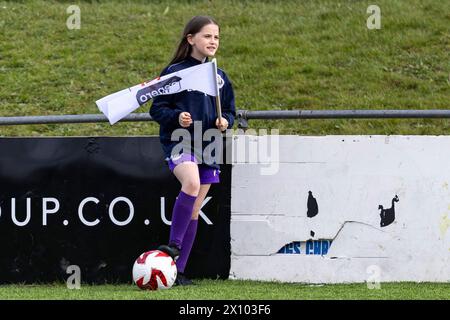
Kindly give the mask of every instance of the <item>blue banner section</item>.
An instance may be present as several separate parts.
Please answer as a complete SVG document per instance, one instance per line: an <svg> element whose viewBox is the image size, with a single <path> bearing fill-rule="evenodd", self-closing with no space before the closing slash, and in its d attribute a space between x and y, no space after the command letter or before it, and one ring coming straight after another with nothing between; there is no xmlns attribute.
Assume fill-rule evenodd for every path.
<svg viewBox="0 0 450 320"><path fill-rule="evenodd" d="M167 167L158 137L80 137L76 138L0 138L0 283L17 282L49 282L68 279L67 268L71 265L80 266L82 281L94 283L115 282L131 282L131 272L134 261L142 253L168 242L172 209L181 186ZM212 186L201 209L197 237L185 272L192 277L228 278L230 261L230 236L231 166L223 165L221 169L221 183Z"/></svg>
<svg viewBox="0 0 450 320"><path fill-rule="evenodd" d="M325 255L327 254L333 240L309 240L307 241L295 241L287 244L278 251L278 254L292 254L313 255Z"/></svg>

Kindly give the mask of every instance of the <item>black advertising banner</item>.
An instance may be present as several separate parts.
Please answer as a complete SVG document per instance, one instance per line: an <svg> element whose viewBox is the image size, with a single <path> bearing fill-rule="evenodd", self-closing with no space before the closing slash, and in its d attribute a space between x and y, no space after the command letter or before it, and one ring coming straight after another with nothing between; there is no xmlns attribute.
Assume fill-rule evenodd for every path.
<svg viewBox="0 0 450 320"><path fill-rule="evenodd" d="M80 268L82 281L92 283L117 282L132 282L131 272L134 261L144 251L156 249L159 244L166 244L168 240L172 208L181 186L166 165L158 137L78 137L74 138L0 138L0 283L19 282L23 283L60 281L68 278L67 267L74 265ZM227 279L230 266L230 233L231 165L221 165L221 183L212 185L201 210L197 235L186 270L191 277L215 278Z"/></svg>

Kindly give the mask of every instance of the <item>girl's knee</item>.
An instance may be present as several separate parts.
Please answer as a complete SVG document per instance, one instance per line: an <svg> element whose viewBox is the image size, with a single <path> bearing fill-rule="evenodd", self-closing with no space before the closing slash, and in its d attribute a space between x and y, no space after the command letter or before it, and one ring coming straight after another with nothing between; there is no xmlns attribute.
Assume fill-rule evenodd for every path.
<svg viewBox="0 0 450 320"><path fill-rule="evenodd" d="M198 195L200 188L200 181L195 179L189 179L183 183L182 188L185 191L183 192L190 194L188 195L196 196Z"/></svg>

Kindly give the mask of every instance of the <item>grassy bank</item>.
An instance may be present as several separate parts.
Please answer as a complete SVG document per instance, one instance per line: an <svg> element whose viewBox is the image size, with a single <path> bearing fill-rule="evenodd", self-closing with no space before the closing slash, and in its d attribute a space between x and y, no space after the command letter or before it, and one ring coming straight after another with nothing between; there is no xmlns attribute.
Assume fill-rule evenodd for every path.
<svg viewBox="0 0 450 320"><path fill-rule="evenodd" d="M69 15L66 10L72 1L0 1L0 116L49 115L99 113L94 101L106 95L157 76L170 59L185 22L195 14L213 15L221 25L221 44L217 57L220 67L226 71L234 84L237 108L254 110L305 109L449 109L450 85L450 32L450 2L428 0L376 1L381 10L381 30L369 30L366 25L368 1L284 1L280 3L259 1L77 1L81 14L81 29L69 30L66 25ZM251 121L252 128L278 128L284 134L449 134L450 120L278 120L274 121ZM0 128L1 136L136 135L158 134L157 123L119 123L111 127L107 124L7 126ZM144 105L136 112L147 112L151 105Z"/></svg>

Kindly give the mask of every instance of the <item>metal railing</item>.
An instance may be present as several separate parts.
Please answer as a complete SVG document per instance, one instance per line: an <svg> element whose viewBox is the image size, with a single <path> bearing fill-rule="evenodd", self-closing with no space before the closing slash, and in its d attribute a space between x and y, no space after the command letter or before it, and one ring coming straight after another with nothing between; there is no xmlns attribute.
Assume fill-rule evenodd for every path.
<svg viewBox="0 0 450 320"><path fill-rule="evenodd" d="M275 110L259 111L239 110L237 113L237 118L240 128L248 128L248 120L253 119L340 119L344 118L351 119L373 119L396 118L450 118L450 110L442 110L437 110Z"/></svg>
<svg viewBox="0 0 450 320"><path fill-rule="evenodd" d="M236 120L239 128L245 129L249 127L248 122L253 119L267 120L286 119L340 119L344 118L351 119L376 119L395 118L399 119L412 118L450 118L450 110L441 109L435 110L270 110L262 111L240 110L236 111ZM5 125L49 124L89 123L108 122L108 119L102 114L85 114L81 115L60 115L38 116L4 117L0 117L0 126ZM134 113L125 117L120 121L154 121L148 113Z"/></svg>

